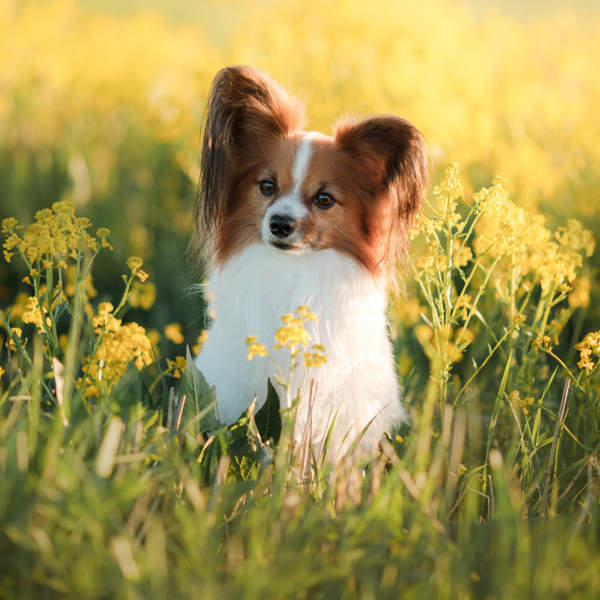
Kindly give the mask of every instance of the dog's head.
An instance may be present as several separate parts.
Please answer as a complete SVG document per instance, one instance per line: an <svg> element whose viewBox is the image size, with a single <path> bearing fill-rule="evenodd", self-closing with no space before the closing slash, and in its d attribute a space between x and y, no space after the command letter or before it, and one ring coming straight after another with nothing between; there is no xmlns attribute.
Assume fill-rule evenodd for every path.
<svg viewBox="0 0 600 600"><path fill-rule="evenodd" d="M405 250L407 226L418 209L427 173L426 159L422 134L404 119L390 115L337 122L332 137L303 130L305 119L302 105L266 74L247 66L223 68L216 76L210 92L202 158L202 172L196 215L196 245L204 239L215 262L221 263L251 243L260 242L272 247L274 252L307 253L330 248L352 257L375 274L384 273Z"/></svg>

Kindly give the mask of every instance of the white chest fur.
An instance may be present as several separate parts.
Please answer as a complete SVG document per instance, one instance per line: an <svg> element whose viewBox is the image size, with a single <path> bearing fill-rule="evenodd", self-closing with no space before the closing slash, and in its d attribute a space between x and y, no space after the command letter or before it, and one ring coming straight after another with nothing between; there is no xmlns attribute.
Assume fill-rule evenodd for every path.
<svg viewBox="0 0 600 600"><path fill-rule="evenodd" d="M281 316L306 304L320 321L307 327L312 337L311 342L323 344L328 361L322 366L305 371L302 365L295 371L293 387L301 392L295 435L299 438L306 427L310 382L314 379L317 391L312 411L312 443L318 448L335 415L335 423L328 456L335 461L362 434L358 447L367 453L372 452L381 436L406 417L400 401L385 317L386 294L369 273L353 260L332 250L327 250L297 255L280 252L261 243L248 247L211 273L207 286L209 303L216 316L207 341L195 363L216 390L219 417L225 423L233 423L256 396L259 408L266 400L267 378L273 379L277 362L284 372L289 368L289 353L286 348L272 352L275 331L281 326ZM253 334L271 350L271 357L257 357L248 362L245 338Z"/></svg>

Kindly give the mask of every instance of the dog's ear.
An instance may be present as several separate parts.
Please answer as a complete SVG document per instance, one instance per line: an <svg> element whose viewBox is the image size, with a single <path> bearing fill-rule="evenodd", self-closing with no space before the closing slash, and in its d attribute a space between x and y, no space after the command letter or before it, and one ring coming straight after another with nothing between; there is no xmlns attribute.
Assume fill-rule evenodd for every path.
<svg viewBox="0 0 600 600"><path fill-rule="evenodd" d="M209 95L201 161L201 177L196 208L196 232L193 243L200 244L203 238L206 242L219 227L236 172L259 153L266 137L283 137L302 128L304 124L304 107L270 77L258 70L248 66L230 66L219 71L213 81Z"/></svg>
<svg viewBox="0 0 600 600"><path fill-rule="evenodd" d="M387 192L397 204L397 216L410 220L419 209L421 198L427 179L427 159L423 137L419 130L402 118L390 115L383 115L360 120L343 120L337 123L334 132L336 145L355 159L357 172L364 178L364 183L377 192Z"/></svg>

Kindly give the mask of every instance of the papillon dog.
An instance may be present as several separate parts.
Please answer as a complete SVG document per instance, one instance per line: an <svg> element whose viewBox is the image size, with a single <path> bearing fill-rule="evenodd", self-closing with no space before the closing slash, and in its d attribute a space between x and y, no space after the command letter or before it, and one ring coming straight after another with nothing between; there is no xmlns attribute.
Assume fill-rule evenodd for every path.
<svg viewBox="0 0 600 600"><path fill-rule="evenodd" d="M338 462L350 449L363 455L375 453L380 438L405 419L386 318L388 290L407 247L407 230L419 206L427 174L427 162L422 134L405 119L391 115L337 121L332 136L306 131L303 106L267 74L247 66L233 66L222 69L215 77L209 94L193 244L206 250L208 261L207 298L213 320L206 343L194 361L216 393L216 414L223 424L233 424L255 399L257 411L266 400L269 379L273 381L279 369L290 369L289 349L272 350L269 357L247 359L246 336L256 335L261 343L271 345L283 315L306 305L319 319L308 327L312 343L323 345L327 362L319 368L296 367L292 374L294 395L299 394L294 435L297 442L308 437L312 448L318 450L328 438L327 460ZM275 384L283 408L284 392Z"/></svg>

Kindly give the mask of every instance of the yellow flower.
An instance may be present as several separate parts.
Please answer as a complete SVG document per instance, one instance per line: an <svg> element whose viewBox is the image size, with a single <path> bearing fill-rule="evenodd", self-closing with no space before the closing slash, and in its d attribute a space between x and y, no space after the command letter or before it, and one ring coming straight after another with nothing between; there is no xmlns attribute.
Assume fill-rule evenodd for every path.
<svg viewBox="0 0 600 600"><path fill-rule="evenodd" d="M316 322L318 319L309 309L306 305L303 305L299 307L298 306L297 313L301 318L310 320Z"/></svg>
<svg viewBox="0 0 600 600"><path fill-rule="evenodd" d="M247 359L252 360L256 356L266 356L268 353L266 346L258 342L257 339L258 339L256 335L251 335L246 338L246 344L248 348Z"/></svg>
<svg viewBox="0 0 600 600"><path fill-rule="evenodd" d="M539 347L545 350L552 350L552 346L550 345L551 339L549 335L537 336L532 343L532 347Z"/></svg>
<svg viewBox="0 0 600 600"><path fill-rule="evenodd" d="M99 238L101 247L106 248L113 250L113 247L106 239L111 232L109 228L101 227L96 232L96 236Z"/></svg>
<svg viewBox="0 0 600 600"><path fill-rule="evenodd" d="M107 394L125 373L129 364L133 363L138 370L153 362L153 353L151 343L143 327L135 323L124 324L112 314L113 305L107 302L99 305L97 315L92 319L96 334L101 337L94 356L86 356L83 361L83 369L84 375L78 380L77 385L83 392L86 397L98 396L103 389Z"/></svg>
<svg viewBox="0 0 600 600"><path fill-rule="evenodd" d="M14 337L15 338L21 339L22 335L22 331L21 328L15 327L10 329L10 337L7 338L6 344L9 349L15 351L16 349L16 345L14 341Z"/></svg>
<svg viewBox="0 0 600 600"><path fill-rule="evenodd" d="M4 368L1 365L0 368L0 380L5 372Z"/></svg>
<svg viewBox="0 0 600 600"><path fill-rule="evenodd" d="M98 247L97 240L86 231L91 225L89 219L75 216L75 206L69 202L55 202L51 208L41 209L35 215L35 221L25 228L21 236L16 232L17 222L13 217L3 221L3 232L9 234L3 245L5 257L8 262L13 255L16 248L23 254L30 265L37 265L45 269L56 267L65 268L67 258L74 260L86 252L96 252Z"/></svg>
<svg viewBox="0 0 600 600"><path fill-rule="evenodd" d="M575 349L579 351L580 355L580 360L578 363L578 368L590 371L594 368L595 364L592 359L592 355L600 356L600 331L587 333L583 340L575 345Z"/></svg>
<svg viewBox="0 0 600 600"><path fill-rule="evenodd" d="M132 256L127 259L126 263L133 275L137 277L142 283L148 279L149 275L144 271L140 268L143 266L143 259L138 256Z"/></svg>
<svg viewBox="0 0 600 600"><path fill-rule="evenodd" d="M168 325L164 328L164 333L166 338L170 340L174 343L178 345L184 343L184 337L181 331L181 325L177 323L173 323Z"/></svg>
<svg viewBox="0 0 600 600"><path fill-rule="evenodd" d="M4 219L3 219L1 228L3 233L11 234L17 227L18 223L17 219L13 217L9 217Z"/></svg>
<svg viewBox="0 0 600 600"><path fill-rule="evenodd" d="M529 408L535 402L535 398L529 396L522 399L520 393L517 389L509 394L508 399L510 403L520 408L525 415L529 414Z"/></svg>
<svg viewBox="0 0 600 600"><path fill-rule="evenodd" d="M196 340L196 344L192 347L192 351L195 355L199 354L200 351L207 340L209 335L209 334L208 330L203 330Z"/></svg>
<svg viewBox="0 0 600 600"><path fill-rule="evenodd" d="M298 345L307 346L311 338L305 327L305 321L310 320L316 322L317 318L306 306L302 306L297 309L297 317L290 313L285 314L281 318L284 325L277 330L275 336L276 343L274 347L276 349L286 346L294 353Z"/></svg>
<svg viewBox="0 0 600 600"><path fill-rule="evenodd" d="M313 351L305 351L303 355L304 363L306 368L315 367L319 367L327 361L327 359L324 353L324 348L320 345L315 345L312 347Z"/></svg>
<svg viewBox="0 0 600 600"><path fill-rule="evenodd" d="M172 371L172 376L176 378L180 378L184 375L186 365L186 361L185 357L181 356L176 356L174 361L170 359L167 359L167 363L168 369Z"/></svg>
<svg viewBox="0 0 600 600"><path fill-rule="evenodd" d="M25 309L23 313L22 319L24 323L31 323L35 325L41 333L44 331L42 311L40 309L37 296L30 296L25 305ZM46 323L50 326L49 317L46 317ZM46 308L43 308L44 316L47 312Z"/></svg>
<svg viewBox="0 0 600 600"><path fill-rule="evenodd" d="M139 307L145 310L149 310L154 303L156 296L156 286L151 282L147 282L143 284L139 281L135 280L133 283L130 291L129 302L132 307Z"/></svg>

